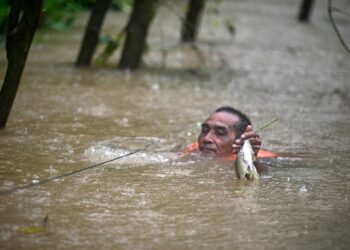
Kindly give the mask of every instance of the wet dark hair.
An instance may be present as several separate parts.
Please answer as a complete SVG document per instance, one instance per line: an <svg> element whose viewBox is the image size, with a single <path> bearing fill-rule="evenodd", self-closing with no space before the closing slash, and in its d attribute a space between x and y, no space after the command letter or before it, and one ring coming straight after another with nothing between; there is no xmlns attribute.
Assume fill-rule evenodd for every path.
<svg viewBox="0 0 350 250"><path fill-rule="evenodd" d="M240 121L233 126L234 129L237 133L237 138L244 133L248 125L251 125L251 122L247 115L246 115L242 112L241 111L229 106L224 106L215 110L215 113L220 112L224 112L229 113L235 115L237 115L240 120Z"/></svg>

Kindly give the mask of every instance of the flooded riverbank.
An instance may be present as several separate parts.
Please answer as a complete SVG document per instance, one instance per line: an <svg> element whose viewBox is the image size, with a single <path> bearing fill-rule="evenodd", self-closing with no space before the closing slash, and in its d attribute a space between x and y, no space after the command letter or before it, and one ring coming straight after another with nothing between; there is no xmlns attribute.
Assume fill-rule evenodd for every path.
<svg viewBox="0 0 350 250"><path fill-rule="evenodd" d="M71 249L76 247L118 249L330 249L347 249L349 244L350 218L349 182L350 174L350 100L350 59L338 42L325 14L323 2L317 1L311 24L300 25L294 20L298 5L295 1L224 1L220 8L221 13L236 25L236 33L233 37L221 26L215 25L219 18L207 9L198 44L202 54L195 53L188 46L176 46L180 24L171 10L162 7L151 31L150 44L151 50L145 59L145 67L136 73L114 71L117 55L112 57L107 67L78 70L73 67L87 15L83 13L73 29L59 33L42 33L39 40L32 48L18 94L6 129L0 132L0 189L4 190L80 168L150 145L145 151L94 169L26 190L0 197L0 245L5 249ZM230 165L208 160L193 159L181 161L180 152L187 145L196 140L200 123L216 108L223 105L231 105L244 111L250 116L256 129L277 117L279 122L261 133L264 148L280 153L282 157L263 161L271 170L257 183L249 184L238 181ZM105 33L112 32L123 26L127 16L111 12L107 18ZM44 232L29 234L21 232L24 227L41 226L46 215L48 219ZM161 47L169 48L164 69ZM0 65L6 65L5 54L1 52ZM2 80L5 68L1 66L0 75Z"/></svg>

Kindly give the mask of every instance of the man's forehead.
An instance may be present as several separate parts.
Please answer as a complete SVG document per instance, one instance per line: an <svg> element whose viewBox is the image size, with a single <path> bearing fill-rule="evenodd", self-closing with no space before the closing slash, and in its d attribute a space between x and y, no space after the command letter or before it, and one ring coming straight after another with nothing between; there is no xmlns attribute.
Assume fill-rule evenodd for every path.
<svg viewBox="0 0 350 250"><path fill-rule="evenodd" d="M225 112L216 112L209 116L207 120L205 120L203 124L207 124L211 126L215 126L226 127L228 128L233 126L234 125L238 122L239 122L239 118L237 115Z"/></svg>

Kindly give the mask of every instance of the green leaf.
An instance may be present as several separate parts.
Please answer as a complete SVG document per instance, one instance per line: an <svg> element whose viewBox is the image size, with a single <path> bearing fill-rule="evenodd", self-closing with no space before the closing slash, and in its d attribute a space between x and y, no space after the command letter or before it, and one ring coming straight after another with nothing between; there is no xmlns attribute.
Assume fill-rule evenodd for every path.
<svg viewBox="0 0 350 250"><path fill-rule="evenodd" d="M95 62L97 65L101 65L105 63L111 56L119 47L124 37L125 31L125 29L123 29L123 30L119 32L114 40L112 39L108 36L103 36L100 38L100 42L102 42L106 44L106 46L104 50L97 58Z"/></svg>
<svg viewBox="0 0 350 250"><path fill-rule="evenodd" d="M18 230L19 232L27 234L35 234L44 232L44 229L46 229L42 226L23 226L25 227L20 227Z"/></svg>

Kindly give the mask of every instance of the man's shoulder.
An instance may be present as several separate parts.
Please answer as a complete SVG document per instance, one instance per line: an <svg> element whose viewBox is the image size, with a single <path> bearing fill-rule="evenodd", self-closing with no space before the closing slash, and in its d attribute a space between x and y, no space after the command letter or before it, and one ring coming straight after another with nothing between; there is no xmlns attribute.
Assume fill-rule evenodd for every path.
<svg viewBox="0 0 350 250"><path fill-rule="evenodd" d="M192 143L186 146L186 147L183 151L184 154L191 154L198 151L199 149L198 144L199 143L195 142L193 143Z"/></svg>

